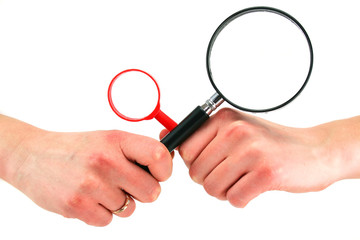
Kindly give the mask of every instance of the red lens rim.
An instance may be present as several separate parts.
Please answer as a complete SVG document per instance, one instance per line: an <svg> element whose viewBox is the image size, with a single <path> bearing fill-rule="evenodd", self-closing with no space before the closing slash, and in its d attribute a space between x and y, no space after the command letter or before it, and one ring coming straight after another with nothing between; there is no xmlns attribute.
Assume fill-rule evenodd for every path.
<svg viewBox="0 0 360 240"><path fill-rule="evenodd" d="M121 72L114 77L110 83L108 89L108 100L111 108L114 112L117 115L121 118L128 121L135 122L141 121L144 120L149 120L154 118L160 110L160 89L156 81L151 75L146 72L142 70L136 69L128 69ZM112 100L112 88L114 83L118 78L119 76L129 72L139 72L144 74L148 76L155 83L158 93L158 97L157 104L153 111L147 116L143 118L134 118L128 117L125 115L119 112L117 108L115 106Z"/></svg>

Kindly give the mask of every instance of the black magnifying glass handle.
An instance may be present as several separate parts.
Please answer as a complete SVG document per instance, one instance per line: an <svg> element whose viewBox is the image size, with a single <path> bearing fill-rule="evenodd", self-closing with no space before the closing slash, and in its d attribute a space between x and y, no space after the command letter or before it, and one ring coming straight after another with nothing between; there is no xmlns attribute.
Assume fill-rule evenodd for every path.
<svg viewBox="0 0 360 240"><path fill-rule="evenodd" d="M218 108L224 101L218 93L213 94L202 106L197 106L183 121L179 123L177 127L167 134L161 141L167 148L171 152L177 147L181 144L190 136L205 122L209 119L210 114Z"/></svg>
<svg viewBox="0 0 360 240"><path fill-rule="evenodd" d="M182 122L162 139L161 142L166 146L169 151L170 152L171 152L178 146L182 143L200 127L203 123L209 119L209 115L199 106L197 106Z"/></svg>
<svg viewBox="0 0 360 240"><path fill-rule="evenodd" d="M224 101L218 93L214 93L202 106L197 106L191 113L170 132L162 139L161 138L161 142L166 146L170 153L177 147L181 144L189 137L205 122L209 119L211 113L217 109ZM144 170L150 173L149 168L140 164L135 163Z"/></svg>

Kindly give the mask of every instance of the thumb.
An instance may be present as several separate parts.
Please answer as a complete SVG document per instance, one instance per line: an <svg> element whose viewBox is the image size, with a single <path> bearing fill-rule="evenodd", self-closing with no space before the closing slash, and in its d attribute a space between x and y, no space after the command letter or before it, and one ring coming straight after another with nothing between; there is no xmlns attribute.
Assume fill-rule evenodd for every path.
<svg viewBox="0 0 360 240"><path fill-rule="evenodd" d="M169 132L169 130L165 129L164 129L160 132L159 137L160 140L164 138ZM171 153L172 158L174 158L175 153L173 150ZM178 150L178 148L175 149Z"/></svg>
<svg viewBox="0 0 360 240"><path fill-rule="evenodd" d="M172 170L172 157L169 152L163 144L156 140L151 138L134 134L126 133L122 134L126 134L119 143L122 152L127 159L148 167L151 173L157 180L161 181L165 181L170 177Z"/></svg>

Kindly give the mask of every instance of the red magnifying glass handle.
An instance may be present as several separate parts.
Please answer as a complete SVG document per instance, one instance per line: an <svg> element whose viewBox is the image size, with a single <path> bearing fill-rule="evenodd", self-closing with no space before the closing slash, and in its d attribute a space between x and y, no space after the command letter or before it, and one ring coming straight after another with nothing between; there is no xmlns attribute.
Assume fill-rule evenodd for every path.
<svg viewBox="0 0 360 240"><path fill-rule="evenodd" d="M177 125L178 124L174 121L168 116L163 112L160 109L159 111L155 117L167 130L172 131Z"/></svg>

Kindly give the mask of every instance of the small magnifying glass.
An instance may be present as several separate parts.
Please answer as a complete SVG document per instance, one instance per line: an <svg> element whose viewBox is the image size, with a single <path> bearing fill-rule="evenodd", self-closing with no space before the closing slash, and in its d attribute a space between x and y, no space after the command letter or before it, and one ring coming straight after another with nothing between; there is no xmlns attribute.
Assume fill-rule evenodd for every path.
<svg viewBox="0 0 360 240"><path fill-rule="evenodd" d="M160 90L158 84L152 76L146 72L138 69L128 69L117 74L112 80L108 89L108 98L110 106L115 113L121 118L128 121L136 122L145 120L149 120L154 118L158 120L164 127L170 131L174 129L178 124L160 110Z"/></svg>
<svg viewBox="0 0 360 240"><path fill-rule="evenodd" d="M206 57L206 66L209 79L216 92L202 105L198 106L178 125L167 116L161 112L159 103L160 95L159 87L150 75L140 70L127 70L115 76L109 87L108 96L110 105L117 115L128 121L136 121L155 117L170 131L161 141L171 152L197 130L221 104L225 101L240 110L251 112L269 112L280 108L292 102L304 89L311 75L313 64L313 50L309 36L301 24L292 16L281 10L268 7L252 7L237 12L230 16L221 23L212 36L208 45ZM144 107L144 101L148 103L153 102L150 108L150 115L131 118L125 117L117 111L118 106L114 102L114 82L132 72L139 73L147 78L148 86L143 83L136 83L133 90L123 87L119 88L123 95L129 97L117 100L122 110L131 102L132 107L129 111ZM145 95L151 88L155 88L155 96L151 97ZM124 78L125 82L137 81ZM133 101L137 102L138 106L133 107Z"/></svg>

